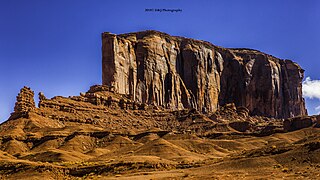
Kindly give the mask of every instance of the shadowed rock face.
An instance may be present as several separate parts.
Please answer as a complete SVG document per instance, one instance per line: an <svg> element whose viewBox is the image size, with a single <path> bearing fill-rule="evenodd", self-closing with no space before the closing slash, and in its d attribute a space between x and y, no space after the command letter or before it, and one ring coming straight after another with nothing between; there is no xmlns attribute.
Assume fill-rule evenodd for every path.
<svg viewBox="0 0 320 180"><path fill-rule="evenodd" d="M180 37L171 36L157 31L145 31L118 35L107 33L102 33L102 73L103 85L113 86L116 93L128 95L134 101L172 109L195 108L205 113L210 112L215 112L220 105L234 103L238 106L246 107L251 115L257 115L280 118L285 118L307 114L302 93L301 83L304 71L295 63L289 60L282 60L256 50L246 49L229 49L215 46L207 42Z"/></svg>

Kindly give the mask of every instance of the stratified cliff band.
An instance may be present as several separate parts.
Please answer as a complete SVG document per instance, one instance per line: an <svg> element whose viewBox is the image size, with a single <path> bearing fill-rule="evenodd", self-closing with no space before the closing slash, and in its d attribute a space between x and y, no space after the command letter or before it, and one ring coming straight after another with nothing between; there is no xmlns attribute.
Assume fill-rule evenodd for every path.
<svg viewBox="0 0 320 180"><path fill-rule="evenodd" d="M289 60L282 60L256 50L248 49L229 49L216 46L208 42L173 36L155 31L144 31L140 32L117 35L109 33L102 33L102 73L103 85L113 86L115 92L128 95L131 100L139 102L172 109L194 108L204 113L215 112L219 106L229 103L245 107L249 110L251 115L258 115L279 118L285 118L307 114L302 93L302 82L304 71L299 65Z"/></svg>

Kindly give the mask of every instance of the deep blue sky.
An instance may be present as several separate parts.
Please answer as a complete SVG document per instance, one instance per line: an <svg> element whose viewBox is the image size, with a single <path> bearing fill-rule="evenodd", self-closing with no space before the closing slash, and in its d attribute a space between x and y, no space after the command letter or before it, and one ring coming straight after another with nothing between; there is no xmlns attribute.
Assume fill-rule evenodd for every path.
<svg viewBox="0 0 320 180"><path fill-rule="evenodd" d="M48 97L59 95L67 96L76 95L87 90L92 85L101 83L101 32L123 33L151 29L162 31L173 35L184 36L208 41L214 44L226 47L246 47L260 50L280 58L293 60L297 62L306 70L305 77L309 76L313 79L319 79L320 51L320 1L316 0L202 0L195 1L191 0L74 0L0 0L0 122L5 121L13 110L16 95L24 85L29 86L37 93L41 90ZM178 8L183 10L178 13L160 12L144 12L145 8ZM307 100L308 110L312 113L316 112L315 108L320 105L319 99Z"/></svg>

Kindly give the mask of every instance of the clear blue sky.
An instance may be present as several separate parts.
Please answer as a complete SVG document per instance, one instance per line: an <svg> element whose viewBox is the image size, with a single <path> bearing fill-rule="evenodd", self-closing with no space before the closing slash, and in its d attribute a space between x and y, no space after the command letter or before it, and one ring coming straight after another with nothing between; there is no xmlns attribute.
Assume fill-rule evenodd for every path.
<svg viewBox="0 0 320 180"><path fill-rule="evenodd" d="M320 79L320 53L320 1L316 0L189 0L52 0L0 0L0 122L5 121L13 110L16 95L24 85L29 86L37 93L41 90L48 97L59 95L67 96L76 95L87 90L92 85L101 83L101 32L123 33L151 29L162 31L173 35L184 36L208 41L214 44L226 47L245 47L257 49L283 59L291 59L297 62L306 70L305 77L309 76L313 80ZM145 8L178 8L183 10L179 13L161 12L145 12ZM316 113L316 107L320 105L319 96L312 99L307 98L307 105L310 113Z"/></svg>

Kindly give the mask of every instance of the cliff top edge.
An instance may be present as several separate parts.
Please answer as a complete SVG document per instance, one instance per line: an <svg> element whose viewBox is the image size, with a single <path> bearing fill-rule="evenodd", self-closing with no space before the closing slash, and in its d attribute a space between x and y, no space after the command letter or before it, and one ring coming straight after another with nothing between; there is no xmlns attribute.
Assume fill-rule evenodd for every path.
<svg viewBox="0 0 320 180"><path fill-rule="evenodd" d="M130 36L136 36L138 40L151 35L158 35L159 37L173 39L180 41L185 41L197 44L203 45L209 48L211 48L223 50L228 50L232 52L233 53L245 53L260 54L268 56L277 59L285 61L291 61L293 60L279 58L267 53L261 51L256 49L239 47L224 47L212 44L213 43L204 40L200 40L181 36L176 36L168 34L167 33L156 30L144 30L142 31L132 32L126 33L116 34L109 32L104 32L102 33L102 37L107 36L114 36L120 38L126 38Z"/></svg>

